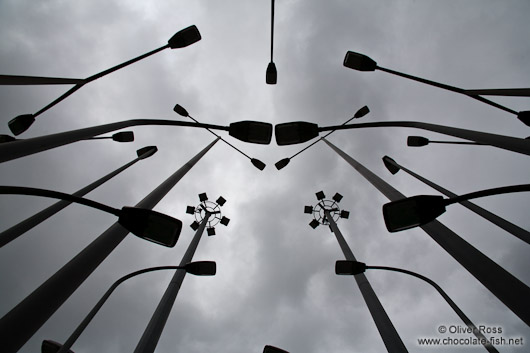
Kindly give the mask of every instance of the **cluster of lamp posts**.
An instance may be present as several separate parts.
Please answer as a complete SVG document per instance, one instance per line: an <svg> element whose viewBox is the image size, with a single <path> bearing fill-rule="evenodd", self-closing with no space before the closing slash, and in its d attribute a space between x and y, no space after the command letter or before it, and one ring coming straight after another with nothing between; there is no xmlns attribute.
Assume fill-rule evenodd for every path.
<svg viewBox="0 0 530 353"><path fill-rule="evenodd" d="M197 127L207 129L217 138L134 207L113 208L81 197L87 193L140 160L152 156L157 150L156 146L147 146L137 151L138 158L72 195L49 190L11 186L0 186L0 194L18 194L57 198L61 201L0 234L0 246L3 246L73 202L96 208L117 216L120 229L113 226L0 320L0 330L9 333L3 347L6 352L16 352L79 286L125 236L129 232L141 238L168 247L175 246L182 228L180 220L152 210L155 205L193 166L220 139L248 158L257 169L264 170L265 163L244 153L212 130L228 131L228 135L245 142L259 144L270 144L273 132L272 124L258 121L239 121L226 126L200 123L178 104L173 109L179 115L190 118L193 122L147 119L129 120L21 140L9 135L0 135L0 163L82 140L109 139L119 142L129 142L135 140L132 131L122 131L107 137L100 135L133 126L154 125ZM278 170L282 169L297 155L322 140L392 201L383 206L383 215L388 231L395 232L420 226L517 315L530 325L530 308L519 299L530 295L529 288L435 219L445 211L445 206L455 203L461 204L529 244L529 232L471 203L468 199L510 192L530 191L529 184L501 187L457 196L401 166L387 155L383 159L386 167L394 174L402 169L449 197L423 195L407 198L341 150L325 139L336 130L378 127L407 127L431 131L463 139L468 141L431 141L425 137L409 136L408 146L424 146L430 143L449 143L493 146L514 152L530 155L530 140L414 121L392 121L356 124L348 124L351 120L361 118L370 112L366 106L358 110L353 117L341 125L322 127L310 122L299 121L277 124L273 129L277 144L281 146L303 143L319 137L320 132L329 132L292 156L278 161L275 165ZM201 40L197 26L191 26L176 33L164 46L84 79L0 75L0 85L23 85L74 84L72 88L36 113L20 115L9 121L8 126L15 137L28 130L38 116L72 94L86 84L165 49L183 48ZM319 202L315 207L305 206L305 212L315 215L309 226L315 228L321 224L328 225L335 234L347 259L336 263L336 273L354 275L358 283L368 282L362 273L367 269L384 269L407 273L427 281L437 289L469 327L475 327L438 286L427 278L407 270L370 266L356 261L335 223L340 218L348 218L349 212L340 210L338 204L343 197L338 193L330 200L326 200L323 191L316 194ZM94 309L95 313L118 284L131 277L156 270L176 269L175 276L181 278L187 272L199 275L213 275L217 269L212 261L192 262L191 259L204 228L210 236L216 234L212 222L228 225L229 219L221 216L219 207L227 201L221 197L214 203L209 201L204 193L199 196L201 204L197 207L188 207L187 212L197 217L191 226L197 233L180 265L146 269L124 276L113 285ZM484 98L483 95L530 96L530 88L467 90L427 80L381 67L373 60L365 55L349 51L344 58L344 67L362 71L382 71L462 94L514 115L525 124L530 126L530 111L518 112ZM152 352L156 346L168 314L178 291L170 285L146 330L135 352ZM407 351L379 301L375 300L367 303L388 351ZM90 320L87 315L88 322L84 322L64 345L46 339L42 346L42 352L71 352L70 347ZM277 84L277 73L273 57L274 19L274 0L272 1L271 42L271 60L267 69L266 83ZM272 346L265 346L264 353L286 352ZM369 285L362 286L369 296L377 297ZM484 346L490 352L498 351L489 343ZM102 252L106 253L97 260L89 260ZM459 253L452 251L456 246L460 249ZM90 268L82 273L80 267ZM61 296L56 289L61 287Z"/></svg>

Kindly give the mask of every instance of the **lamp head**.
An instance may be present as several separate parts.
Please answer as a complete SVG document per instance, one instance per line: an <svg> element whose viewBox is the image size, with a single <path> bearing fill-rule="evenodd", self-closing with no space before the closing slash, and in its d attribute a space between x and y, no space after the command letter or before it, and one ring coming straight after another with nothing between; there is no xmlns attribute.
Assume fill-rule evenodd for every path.
<svg viewBox="0 0 530 353"><path fill-rule="evenodd" d="M284 350L270 345L266 345L264 348L263 353L289 353L289 352Z"/></svg>
<svg viewBox="0 0 530 353"><path fill-rule="evenodd" d="M343 64L344 66L355 70L362 71L373 71L377 68L377 63L373 60L367 56L356 52L348 51L346 54Z"/></svg>
<svg viewBox="0 0 530 353"><path fill-rule="evenodd" d="M152 210L132 207L123 207L119 215L118 223L135 235L146 240L168 247L172 247L176 244L182 228L182 222L179 220L164 214Z"/></svg>
<svg viewBox="0 0 530 353"><path fill-rule="evenodd" d="M260 170L264 170L264 169L266 166L266 164L259 160L255 158L251 158L251 162L254 166Z"/></svg>
<svg viewBox="0 0 530 353"><path fill-rule="evenodd" d="M355 275L360 274L365 272L366 268L366 264L361 262L346 260L337 260L335 266L335 273L338 275Z"/></svg>
<svg viewBox="0 0 530 353"><path fill-rule="evenodd" d="M354 115L354 118L358 119L368 114L370 111L368 107L369 106L364 106L358 110Z"/></svg>
<svg viewBox="0 0 530 353"><path fill-rule="evenodd" d="M384 156L382 159L385 166L392 174L396 174L400 169L399 165L391 158L388 156Z"/></svg>
<svg viewBox="0 0 530 353"><path fill-rule="evenodd" d="M187 273L190 273L194 275L205 276L212 276L216 274L216 263L213 261L194 261L196 262L187 263L184 267Z"/></svg>
<svg viewBox="0 0 530 353"><path fill-rule="evenodd" d="M193 25L183 29L176 33L169 39L168 44L171 49L179 48L183 48L192 44L202 39L198 29L195 25Z"/></svg>
<svg viewBox="0 0 530 353"><path fill-rule="evenodd" d="M143 159L145 159L155 154L158 150L156 146L147 146L137 150L137 154L138 158Z"/></svg>
<svg viewBox="0 0 530 353"><path fill-rule="evenodd" d="M288 145L302 143L310 140L314 138L319 136L318 125L310 122L297 121L288 123L278 124L275 127L275 131L276 141L279 146Z"/></svg>
<svg viewBox="0 0 530 353"><path fill-rule="evenodd" d="M35 117L31 114L23 114L25 115L20 115L12 119L8 122L8 126L12 133L16 136L20 135L22 133L28 129L34 122L35 121Z"/></svg>
<svg viewBox="0 0 530 353"><path fill-rule="evenodd" d="M134 133L131 131L125 131L123 132L119 132L112 135L112 140L118 142L130 142L134 141Z"/></svg>
<svg viewBox="0 0 530 353"><path fill-rule="evenodd" d="M274 62L270 62L267 67L266 74L266 83L272 85L277 83L277 70Z"/></svg>
<svg viewBox="0 0 530 353"><path fill-rule="evenodd" d="M423 225L432 221L445 212L445 205L443 196L425 195L419 195L391 202L383 205L383 215L387 229L391 232L396 232Z"/></svg>
<svg viewBox="0 0 530 353"><path fill-rule="evenodd" d="M275 163L275 166L277 170L281 170L282 169L289 164L290 160L290 158L285 158Z"/></svg>
<svg viewBox="0 0 530 353"><path fill-rule="evenodd" d="M181 106L178 104L177 103L173 109L175 112L184 117L188 117L189 115L186 109Z"/></svg>
<svg viewBox="0 0 530 353"><path fill-rule="evenodd" d="M429 139L419 136L408 136L407 141L407 145L413 147L419 147L424 146L429 144Z"/></svg>
<svg viewBox="0 0 530 353"><path fill-rule="evenodd" d="M229 127L229 135L234 137L242 141L251 143L262 144L270 144L272 137L272 124L268 123L253 121L241 121L239 122L231 123Z"/></svg>

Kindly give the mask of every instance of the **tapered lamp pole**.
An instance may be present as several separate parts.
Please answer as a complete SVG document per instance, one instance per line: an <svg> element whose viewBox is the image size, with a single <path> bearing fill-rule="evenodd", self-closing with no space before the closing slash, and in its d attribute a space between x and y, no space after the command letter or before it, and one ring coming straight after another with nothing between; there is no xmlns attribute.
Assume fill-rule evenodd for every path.
<svg viewBox="0 0 530 353"><path fill-rule="evenodd" d="M154 352L170 313L186 274L186 271L180 270L176 270L174 275L149 322L139 342L133 353L141 353ZM193 238L181 261L180 266L184 266L187 263L191 262L206 226L209 224L209 220L212 215L220 215L219 204L211 206L211 203L207 203L206 193L199 195L201 203L197 208L198 213L205 217L201 220ZM197 222L194 222L191 227L195 229ZM222 204L226 201L221 196ZM211 226L209 229L213 229ZM211 231L207 233L211 234Z"/></svg>
<svg viewBox="0 0 530 353"><path fill-rule="evenodd" d="M14 135L19 135L28 129L33 123L36 117L46 111L66 98L85 85L95 80L111 73L141 60L168 48L174 49L188 46L200 40L201 36L196 26L193 25L178 32L169 39L167 44L140 56L93 75L84 79L62 95L34 114L26 114L18 116L9 121L8 126Z"/></svg>
<svg viewBox="0 0 530 353"><path fill-rule="evenodd" d="M530 308L526 298L530 298L530 288L514 276L441 223L435 220L420 227L435 241L489 290L494 295L522 320L530 326ZM369 170L350 156L325 139L323 139L326 144L347 162L383 194L392 201L404 199L404 195Z"/></svg>
<svg viewBox="0 0 530 353"><path fill-rule="evenodd" d="M367 269L374 269L390 271L402 273L418 278L428 283L436 289L454 311L471 330L488 351L492 353L498 353L498 351L487 339L467 316L437 283L427 277L424 276L415 272L399 268L380 266L369 266L364 263L355 261L345 261L336 261L336 274L341 275L357 275L364 272Z"/></svg>
<svg viewBox="0 0 530 353"><path fill-rule="evenodd" d="M129 232L116 222L75 257L0 319L0 331L3 335L2 344L3 352L9 353L18 351L33 335L55 312L75 291L121 242ZM141 208L152 209L209 150L218 140L217 138L162 183L135 206Z"/></svg>
<svg viewBox="0 0 530 353"><path fill-rule="evenodd" d="M526 88L501 90L497 89L477 90L467 90L425 79L389 69L377 65L377 64L374 60L367 56L356 52L348 51L346 54L344 61L344 66L359 71L375 71L376 69L382 71L398 76L419 82L446 90L465 95L499 109L510 113L516 115L518 119L527 125L530 125L530 111L517 112L509 108L481 97L479 94L501 95L522 96L528 95L530 89Z"/></svg>
<svg viewBox="0 0 530 353"><path fill-rule="evenodd" d="M388 352L408 352L405 346L391 321L365 275L362 273L354 276L360 290ZM353 253L348 245L336 223L334 218L348 218L349 212L339 210L338 205L343 196L337 193L333 198L333 201L329 200L324 200L325 196L322 191L316 194L319 202L315 207L305 206L305 213L312 213L315 218L309 225L315 229L319 224L329 225L332 231L335 235L344 255L347 260L356 261Z"/></svg>
<svg viewBox="0 0 530 353"><path fill-rule="evenodd" d="M66 207L71 204L71 201L61 200L54 204L0 233L0 247L2 247L55 214ZM87 194L103 184L104 183L133 165L139 161L148 158L158 151L157 150L156 146L149 146L138 150L137 153L138 157L121 167L72 194L74 196L81 197Z"/></svg>
<svg viewBox="0 0 530 353"><path fill-rule="evenodd" d="M72 346L91 321L114 291L120 284L129 279L145 273L164 270L175 270L180 269L192 274L201 275L215 275L216 263L209 261L204 261L200 262L196 262L188 263L183 266L167 266L151 267L136 271L126 275L115 281L91 310L66 341L56 353L67 353Z"/></svg>
<svg viewBox="0 0 530 353"><path fill-rule="evenodd" d="M481 207L470 201L464 200L459 202L463 206L474 212L484 218L515 236L530 245L530 232L529 232ZM403 171L450 198L453 198L459 196L452 192L419 175L397 163L396 161L389 157L383 157L383 161L388 170L393 174L396 174L399 170L403 170Z"/></svg>

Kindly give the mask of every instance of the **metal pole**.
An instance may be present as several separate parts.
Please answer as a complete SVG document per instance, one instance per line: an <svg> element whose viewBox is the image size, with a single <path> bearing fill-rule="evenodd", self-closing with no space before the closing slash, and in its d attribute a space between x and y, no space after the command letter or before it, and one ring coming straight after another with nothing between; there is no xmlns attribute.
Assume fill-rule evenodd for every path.
<svg viewBox="0 0 530 353"><path fill-rule="evenodd" d="M129 232L117 223L115 223L45 282L0 319L0 337L3 352L9 353L18 351L88 277L106 258L125 237ZM218 140L218 138L207 146L161 184L135 206L141 208L152 209L202 157Z"/></svg>
<svg viewBox="0 0 530 353"><path fill-rule="evenodd" d="M511 109L474 94L470 93L466 90L452 86L428 80L407 74L392 70L377 66L377 69L389 73L419 82L436 87L465 95L480 101L489 105L505 111L518 116L518 113Z"/></svg>
<svg viewBox="0 0 530 353"><path fill-rule="evenodd" d="M15 225L0 233L0 247L2 247L55 214L66 207L71 204L71 201L61 200L54 204L22 221ZM138 157L130 162L83 188L72 194L74 196L82 197L112 178L136 163L143 158Z"/></svg>
<svg viewBox="0 0 530 353"><path fill-rule="evenodd" d="M381 336L388 352L408 352L405 346L391 321L383 307L365 275L362 273L354 276L360 290ZM354 256L333 218L328 210L324 210L326 218L328 220L346 259L352 261L356 261Z"/></svg>
<svg viewBox="0 0 530 353"><path fill-rule="evenodd" d="M469 328L471 328L474 334L483 344L488 351L492 353L499 353L498 351L487 339L473 323L456 304L437 283L427 277L414 272L403 269L391 267L381 266L366 266L366 269L376 269L385 270L403 273L410 275L423 280L433 286L446 301L455 312Z"/></svg>
<svg viewBox="0 0 530 353"><path fill-rule="evenodd" d="M467 95L484 95L505 96L519 96L530 97L530 88L508 88L506 89L465 89L464 92Z"/></svg>
<svg viewBox="0 0 530 353"><path fill-rule="evenodd" d="M186 274L186 270L176 270L175 273L148 324L139 342L133 353L141 353L154 352L170 313ZM206 211L205 219L204 217L181 261L179 266L183 266L191 261L196 250L209 218L211 214Z"/></svg>
<svg viewBox="0 0 530 353"><path fill-rule="evenodd" d="M406 121L390 121L386 122L365 123L335 126L319 127L319 131L339 130L348 129L353 129L373 127L405 127L416 128L435 132L468 140L489 145L519 153L530 155L530 141L525 139L518 138L507 136L481 132L439 125L420 122Z"/></svg>
<svg viewBox="0 0 530 353"><path fill-rule="evenodd" d="M118 130L127 127L145 125L182 126L191 127L209 128L211 129L228 131L230 127L216 125L188 122L171 120L151 119L135 119L96 126L53 134L27 139L14 141L0 145L0 163L44 151L78 141L87 139L91 137Z"/></svg>
<svg viewBox="0 0 530 353"><path fill-rule="evenodd" d="M129 274L122 277L112 284L111 286L105 293L92 309L78 326L58 351L55 353L67 353L72 346L91 321L113 292L120 284L129 279L136 276L144 273L162 270L177 269L181 269L184 267L178 266L161 266L159 267L153 267L140 270Z"/></svg>
<svg viewBox="0 0 530 353"><path fill-rule="evenodd" d="M530 307L527 301L530 296L530 288L514 276L441 223L435 220L420 227L435 241L478 280L494 295L522 320L530 326ZM401 193L344 152L325 139L326 144L344 159L366 179L390 200L395 201L406 197Z"/></svg>
<svg viewBox="0 0 530 353"><path fill-rule="evenodd" d="M67 78L44 77L32 76L8 75L0 75L0 85L48 85L71 84L75 84L82 83L85 79Z"/></svg>
<svg viewBox="0 0 530 353"><path fill-rule="evenodd" d="M494 224L510 233L530 245L530 232L527 231L514 224L467 200L458 202L463 206L481 216ZM392 159L391 161L387 159L387 161L395 165L407 173L443 194L451 198L459 196L446 189L423 177L400 165Z"/></svg>

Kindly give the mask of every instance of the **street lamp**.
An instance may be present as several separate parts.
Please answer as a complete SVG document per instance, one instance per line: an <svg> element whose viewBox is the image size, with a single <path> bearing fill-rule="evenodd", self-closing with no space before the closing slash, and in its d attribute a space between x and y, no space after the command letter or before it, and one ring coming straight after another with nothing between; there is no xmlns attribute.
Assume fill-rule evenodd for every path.
<svg viewBox="0 0 530 353"><path fill-rule="evenodd" d="M446 251L463 267L468 271L526 324L530 326L530 310L526 298L530 297L530 288L517 278L507 271L444 225L436 220L435 220L420 226L432 239ZM353 158L324 138L325 143L349 164L379 191L392 201L404 199L405 196Z"/></svg>
<svg viewBox="0 0 530 353"><path fill-rule="evenodd" d="M174 49L179 48L183 48L192 44L200 40L201 36L196 26L192 25L178 32L171 37L166 45L118 65L84 79L58 98L34 114L28 114L20 115L12 119L8 124L9 128L14 135L19 135L28 129L34 122L36 117L60 102L72 94L86 84L129 65L168 48Z"/></svg>
<svg viewBox="0 0 530 353"><path fill-rule="evenodd" d="M52 216L69 205L72 201L60 200L54 204L22 221L0 233L0 247L2 247L26 232ZM71 195L73 196L81 197L92 191L107 181L141 160L148 158L157 152L157 146L147 146L136 151L138 157L123 166L101 178L76 192Z"/></svg>
<svg viewBox="0 0 530 353"><path fill-rule="evenodd" d="M309 148L320 141L320 139L316 141L315 141L298 152L292 156L288 158L285 158L279 161L275 164L275 167L279 170L285 167L290 161L292 159L296 156ZM352 120L361 118L370 112L368 106L364 106L358 110L354 115L354 116L341 125L345 125ZM332 130L322 137L326 137L333 133L336 130Z"/></svg>
<svg viewBox="0 0 530 353"><path fill-rule="evenodd" d="M431 195L420 195L394 201L383 205L383 215L387 229L391 232L396 232L412 228L429 223L445 212L445 207L452 204L476 198L494 195L517 192L530 191L530 184L522 184L495 188L483 190L445 199L441 196Z"/></svg>
<svg viewBox="0 0 530 353"><path fill-rule="evenodd" d="M335 267L335 273L338 275L358 275L364 273L366 269L377 269L404 273L415 277L421 279L434 287L462 320L472 331L489 352L494 353L499 353L496 349L456 304L443 290L439 285L430 279L424 276L414 272L398 268L381 266L368 266L364 263L355 261L343 260L337 260Z"/></svg>
<svg viewBox="0 0 530 353"><path fill-rule="evenodd" d="M118 286L125 281L140 274L163 270L179 269L183 270L187 273L200 276L212 276L216 274L216 263L211 261L199 261L197 262L191 262L181 266L163 266L147 268L133 272L122 277L113 283L74 331L73 332L63 345L56 342L47 340L43 342L42 353L67 353L91 321ZM55 342L54 350L45 350L44 348L45 342Z"/></svg>
<svg viewBox="0 0 530 353"><path fill-rule="evenodd" d="M84 79L70 78L41 77L33 76L7 75L0 75L0 85L49 85L72 84L79 84L83 83Z"/></svg>
<svg viewBox="0 0 530 353"><path fill-rule="evenodd" d="M249 156L225 140L217 134L207 127L206 130L213 134L215 136L220 137L221 140L243 155L249 159L254 166L260 170L262 170L265 168L266 164L259 160L258 159L249 157ZM186 109L181 106L178 104L176 104L173 110L180 115L186 117L188 117L194 121L194 122L199 123L196 119L189 115L189 114ZM272 129L271 132L272 134Z"/></svg>
<svg viewBox="0 0 530 353"><path fill-rule="evenodd" d="M0 319L0 330L4 335L2 346L3 352L17 352L92 273L128 235L129 231L116 222L94 240L78 254ZM218 140L218 138L208 145L164 181L134 206L139 208L152 209L169 192L214 145Z"/></svg>
<svg viewBox="0 0 530 353"><path fill-rule="evenodd" d="M289 353L289 352L271 345L266 345L263 350L263 353Z"/></svg>
<svg viewBox="0 0 530 353"><path fill-rule="evenodd" d="M84 140L95 140L112 139L113 141L120 142L130 142L134 141L134 133L131 131L123 131L125 132L120 132L116 133L111 136L99 137L91 137ZM13 137L9 135L1 134L0 137L0 143L3 143L15 141L22 141L25 139L18 139Z"/></svg>
<svg viewBox="0 0 530 353"><path fill-rule="evenodd" d="M413 147L420 147L428 145L429 143L448 144L470 145L483 145L485 144L475 142L449 141L433 141L421 136L408 136L407 141L407 145Z"/></svg>
<svg viewBox="0 0 530 353"><path fill-rule="evenodd" d="M370 284L367 278L362 274L355 276L356 281L372 317L382 338L388 352L408 352L400 337ZM349 218L349 212L345 211L341 211L338 205L343 196L336 192L332 200L326 200L323 191L315 193L319 202L314 206L304 206L304 213L313 215L313 219L309 225L314 229L320 224L329 226L331 230L335 235L346 259L352 261L356 261L355 257L339 229L336 223L340 218Z"/></svg>
<svg viewBox="0 0 530 353"><path fill-rule="evenodd" d="M359 71L375 71L376 69L402 77L426 84L457 93L462 94L480 101L489 105L513 114L526 125L530 126L530 111L525 111L517 112L511 109L481 97L479 94L502 95L507 95L514 96L519 95L526 96L530 94L530 89L525 88L521 89L511 89L501 90L497 89L485 90L467 90L439 83L388 69L378 66L374 60L367 56L356 52L348 51L344 59L344 66Z"/></svg>
<svg viewBox="0 0 530 353"><path fill-rule="evenodd" d="M530 245L530 232L529 232L499 216L469 201L464 200L458 203L508 232ZM393 159L388 156L383 156L383 162L385 166L392 174L396 174L400 169L417 179L430 186L439 192L450 198L458 197L456 194L442 187L423 177L400 165Z"/></svg>
<svg viewBox="0 0 530 353"><path fill-rule="evenodd" d="M140 339L133 353L153 353L156 347L184 279L186 272L181 270L176 271ZM181 266L192 261L193 256L196 250L206 226L210 229L214 229L213 226L222 219L228 219L225 217L221 217L221 212L220 210L221 204L209 202L206 193L199 194L200 204L195 209L196 220L199 220L199 227L197 228L194 236L180 263ZM218 199L223 205L226 201L222 196ZM188 214L192 207L188 206L187 210ZM211 215L215 215L214 219L210 221Z"/></svg>
<svg viewBox="0 0 530 353"><path fill-rule="evenodd" d="M114 215L119 217L118 223L130 232L143 239L162 245L169 247L173 247L177 242L183 223L179 220L158 212L147 209L135 207L124 207L120 210L100 203L95 201L56 191L34 188L11 186L0 186L0 194L7 194L28 195L54 198L85 205Z"/></svg>
<svg viewBox="0 0 530 353"><path fill-rule="evenodd" d="M275 0L271 0L271 55L270 62L267 67L266 74L266 83L271 85L277 83L277 72L275 63L273 61L274 38L274 22L275 4Z"/></svg>
<svg viewBox="0 0 530 353"><path fill-rule="evenodd" d="M135 119L96 126L53 134L17 141L10 143L0 144L0 163L47 150L64 145L128 127L135 126L155 125L162 126L180 126L200 128L207 128L228 131L229 135L245 142L260 144L269 144L272 137L272 124L268 123L253 121L243 121L232 123L228 126L224 126L191 122L169 120L153 119Z"/></svg>
<svg viewBox="0 0 530 353"><path fill-rule="evenodd" d="M435 132L477 142L520 153L530 155L530 141L525 139L518 138L463 129L421 122L405 121L394 121L356 124L320 127L317 124L303 121L285 123L275 125L275 131L276 141L278 145L288 145L302 143L319 136L319 132L334 130L357 129L375 127L404 127L421 129Z"/></svg>

